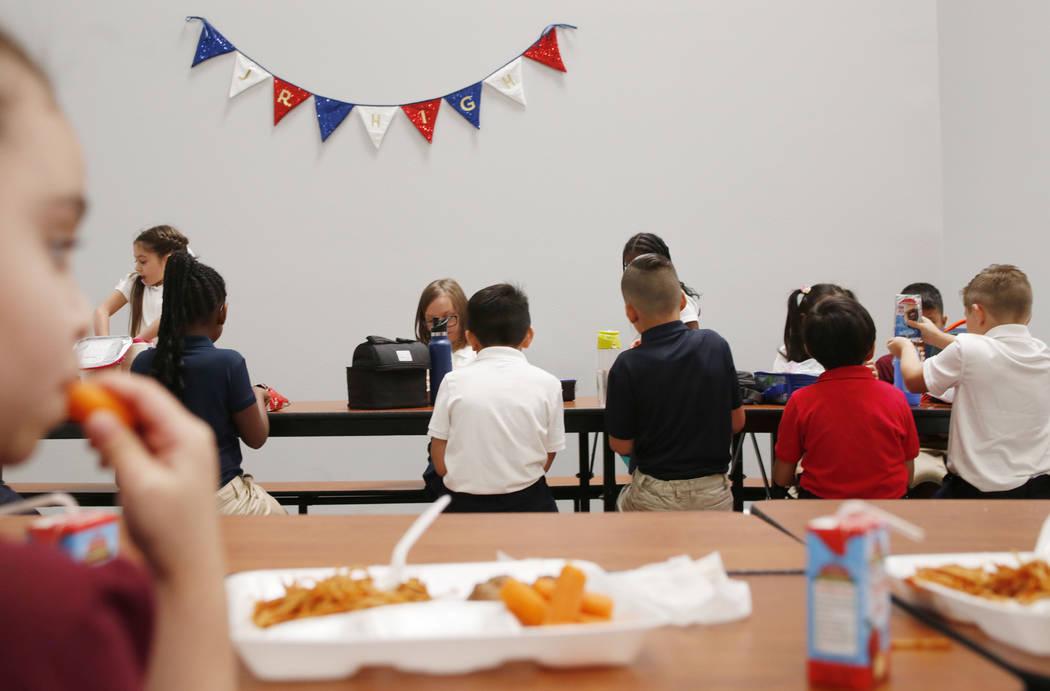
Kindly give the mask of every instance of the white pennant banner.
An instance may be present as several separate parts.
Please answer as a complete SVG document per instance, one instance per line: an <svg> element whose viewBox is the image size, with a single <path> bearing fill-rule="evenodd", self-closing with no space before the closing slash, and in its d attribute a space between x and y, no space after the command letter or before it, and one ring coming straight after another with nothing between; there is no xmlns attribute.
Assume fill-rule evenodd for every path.
<svg viewBox="0 0 1050 691"><path fill-rule="evenodd" d="M249 88L262 82L271 77L271 74L264 70L259 65L237 51L236 59L229 89L229 98L233 98Z"/></svg>
<svg viewBox="0 0 1050 691"><path fill-rule="evenodd" d="M381 107L357 106L353 109L358 112L366 130L371 138L374 146L378 149L396 112L400 110L399 106Z"/></svg>
<svg viewBox="0 0 1050 691"><path fill-rule="evenodd" d="M522 105L526 106L526 101L521 73L521 66L523 58L519 57L484 80L484 83L494 88L501 93Z"/></svg>

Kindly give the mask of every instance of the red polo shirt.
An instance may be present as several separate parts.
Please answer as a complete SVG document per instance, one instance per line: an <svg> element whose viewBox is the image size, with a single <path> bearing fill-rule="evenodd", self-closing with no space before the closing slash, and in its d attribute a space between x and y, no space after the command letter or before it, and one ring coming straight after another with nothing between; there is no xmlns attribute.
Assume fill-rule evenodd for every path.
<svg viewBox="0 0 1050 691"><path fill-rule="evenodd" d="M874 378L865 365L836 368L823 373L815 383L794 393L789 400L779 426L775 454L777 459L790 463L802 462L801 487L821 497L832 499L861 498L901 498L908 489L908 473L905 462L915 458L919 451L919 441L913 417L902 392L891 385Z"/></svg>

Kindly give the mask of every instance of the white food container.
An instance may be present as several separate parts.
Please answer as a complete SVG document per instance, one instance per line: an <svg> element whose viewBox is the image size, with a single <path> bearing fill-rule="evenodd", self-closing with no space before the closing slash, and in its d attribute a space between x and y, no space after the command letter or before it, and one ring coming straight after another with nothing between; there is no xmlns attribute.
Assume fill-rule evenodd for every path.
<svg viewBox="0 0 1050 691"><path fill-rule="evenodd" d="M1005 552L1001 553L967 553L890 556L886 561L886 569L891 579L892 592L909 604L936 612L954 621L974 624L993 639L1035 655L1050 656L1050 599L1045 599L1026 605L1013 601L992 600L926 581L918 588L905 581L920 568L957 564L967 568L991 568L994 563L1018 568L1020 560L1026 562L1036 557L1032 552L1020 553Z"/></svg>
<svg viewBox="0 0 1050 691"><path fill-rule="evenodd" d="M475 585L498 575L508 575L529 584L541 576L557 576L567 560L537 559L474 563L408 565L403 576L419 578L426 586L433 601L382 606L366 610L296 620L261 629L250 620L256 601L283 596L285 584L296 581L308 586L339 571L333 568L267 570L236 573L226 579L231 637L245 664L258 679L273 681L340 679L352 675L362 666L386 665L408 673L461 674L492 667L516 659L557 667L630 664L640 652L647 631L668 623L663 614L624 593L592 562L571 561L587 575L586 590L607 594L615 600L612 622L523 628L501 602L466 602ZM372 578L381 579L388 567L367 567ZM354 577L364 575L355 569Z"/></svg>

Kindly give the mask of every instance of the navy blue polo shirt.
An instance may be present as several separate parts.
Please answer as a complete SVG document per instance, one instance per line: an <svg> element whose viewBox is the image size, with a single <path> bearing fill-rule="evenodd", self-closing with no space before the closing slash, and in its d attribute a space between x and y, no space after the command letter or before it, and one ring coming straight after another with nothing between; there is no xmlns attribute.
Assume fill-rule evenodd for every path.
<svg viewBox="0 0 1050 691"><path fill-rule="evenodd" d="M728 472L732 436L732 410L741 406L741 398L734 364L728 343L713 330L691 330L678 320L650 328L642 334L640 346L621 352L609 373L605 419L607 434L618 439L633 440L631 463L644 473L662 480L686 479Z"/></svg>
<svg viewBox="0 0 1050 691"><path fill-rule="evenodd" d="M244 358L235 350L217 348L207 336L186 336L183 360L185 389L182 400L186 408L209 424L213 429L218 446L220 466L220 487L242 474L240 440L233 418L234 414L254 405L256 401ZM155 350L150 349L138 354L130 369L138 374L150 375Z"/></svg>

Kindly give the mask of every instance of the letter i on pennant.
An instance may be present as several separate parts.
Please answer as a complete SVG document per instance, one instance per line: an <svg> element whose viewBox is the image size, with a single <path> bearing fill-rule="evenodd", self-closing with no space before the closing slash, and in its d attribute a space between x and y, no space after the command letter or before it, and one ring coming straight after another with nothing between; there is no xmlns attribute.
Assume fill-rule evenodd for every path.
<svg viewBox="0 0 1050 691"><path fill-rule="evenodd" d="M273 80L274 100L274 125L278 124L288 112L306 100L313 94L289 83L274 76Z"/></svg>
<svg viewBox="0 0 1050 691"><path fill-rule="evenodd" d="M437 116L442 98L433 99L433 100L411 104L401 106L402 110L428 142L432 142L433 134Z"/></svg>

